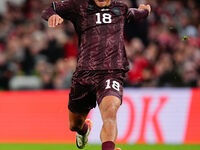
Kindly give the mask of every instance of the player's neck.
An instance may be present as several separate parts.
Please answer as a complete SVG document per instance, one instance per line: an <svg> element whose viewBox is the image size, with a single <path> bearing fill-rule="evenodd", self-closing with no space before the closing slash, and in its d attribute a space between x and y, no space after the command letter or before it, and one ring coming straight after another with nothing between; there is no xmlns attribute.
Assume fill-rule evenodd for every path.
<svg viewBox="0 0 200 150"><path fill-rule="evenodd" d="M94 2L97 6L101 8L110 6L112 1L113 0L106 0L102 1L98 0L94 0Z"/></svg>

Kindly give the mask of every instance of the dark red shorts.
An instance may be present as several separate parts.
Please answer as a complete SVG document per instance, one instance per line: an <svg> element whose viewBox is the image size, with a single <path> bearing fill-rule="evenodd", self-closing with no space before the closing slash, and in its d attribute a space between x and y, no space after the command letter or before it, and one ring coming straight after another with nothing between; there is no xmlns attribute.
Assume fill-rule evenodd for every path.
<svg viewBox="0 0 200 150"><path fill-rule="evenodd" d="M72 81L71 91L69 95L69 104L68 106L69 110L75 113L88 113L91 109L96 107L96 103L100 104L102 100L105 96L115 96L119 98L122 102L123 88L123 83L125 75L125 72L120 70L108 71L103 71L105 70L101 71L76 71L73 76Z"/></svg>

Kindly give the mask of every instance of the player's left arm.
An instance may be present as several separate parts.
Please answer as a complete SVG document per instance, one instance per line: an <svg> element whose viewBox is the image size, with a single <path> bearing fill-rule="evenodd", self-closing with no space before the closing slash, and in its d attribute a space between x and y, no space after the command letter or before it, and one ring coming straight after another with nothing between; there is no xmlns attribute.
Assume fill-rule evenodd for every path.
<svg viewBox="0 0 200 150"><path fill-rule="evenodd" d="M127 17L128 21L133 21L131 20L139 22L147 18L151 12L151 7L150 5L146 5L142 4L140 5L139 5L138 9L136 8L129 8L127 13Z"/></svg>

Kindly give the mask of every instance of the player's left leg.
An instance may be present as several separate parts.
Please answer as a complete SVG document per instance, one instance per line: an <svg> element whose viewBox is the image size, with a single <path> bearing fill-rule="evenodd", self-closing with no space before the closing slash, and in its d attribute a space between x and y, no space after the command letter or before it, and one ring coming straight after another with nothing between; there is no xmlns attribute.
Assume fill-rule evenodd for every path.
<svg viewBox="0 0 200 150"><path fill-rule="evenodd" d="M88 118L87 120L86 118L88 114L89 113L74 113L69 110L69 126L71 131L76 132L77 132L76 137L76 144L78 148L83 149L87 143L88 141L88 137L91 130L92 123L91 122Z"/></svg>
<svg viewBox="0 0 200 150"><path fill-rule="evenodd" d="M117 112L120 106L121 102L121 101L118 97L114 96L108 96L104 97L99 106L99 107L101 114L103 122L103 125L100 136L102 143L102 150L114 150L115 146L115 142L117 137Z"/></svg>
<svg viewBox="0 0 200 150"><path fill-rule="evenodd" d="M86 132L82 130L84 130L84 129L86 117L87 117L88 113L73 113L73 112L69 110L69 127L71 131L76 132ZM87 127L86 128L87 130Z"/></svg>
<svg viewBox="0 0 200 150"><path fill-rule="evenodd" d="M91 130L91 123L88 119L87 121L86 118L90 110L96 106L96 96L94 92L92 92L93 90L93 86L88 86L88 84L90 84L91 79L89 78L92 78L89 71L77 71L73 74L72 83L71 90L70 90L68 107L69 111L69 122L70 130L76 132L76 143L77 147L81 149L84 148L88 141L88 136Z"/></svg>

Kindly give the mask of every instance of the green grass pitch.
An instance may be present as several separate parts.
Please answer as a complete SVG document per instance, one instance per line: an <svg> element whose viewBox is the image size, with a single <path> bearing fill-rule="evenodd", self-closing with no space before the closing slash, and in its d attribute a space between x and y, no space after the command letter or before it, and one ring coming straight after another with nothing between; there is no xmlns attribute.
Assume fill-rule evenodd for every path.
<svg viewBox="0 0 200 150"><path fill-rule="evenodd" d="M74 143L73 145L67 144L0 144L0 150L78 150L78 147L77 149ZM200 145L118 145L115 147L119 147L123 150L200 150ZM101 146L99 145L87 145L84 150L101 150Z"/></svg>

